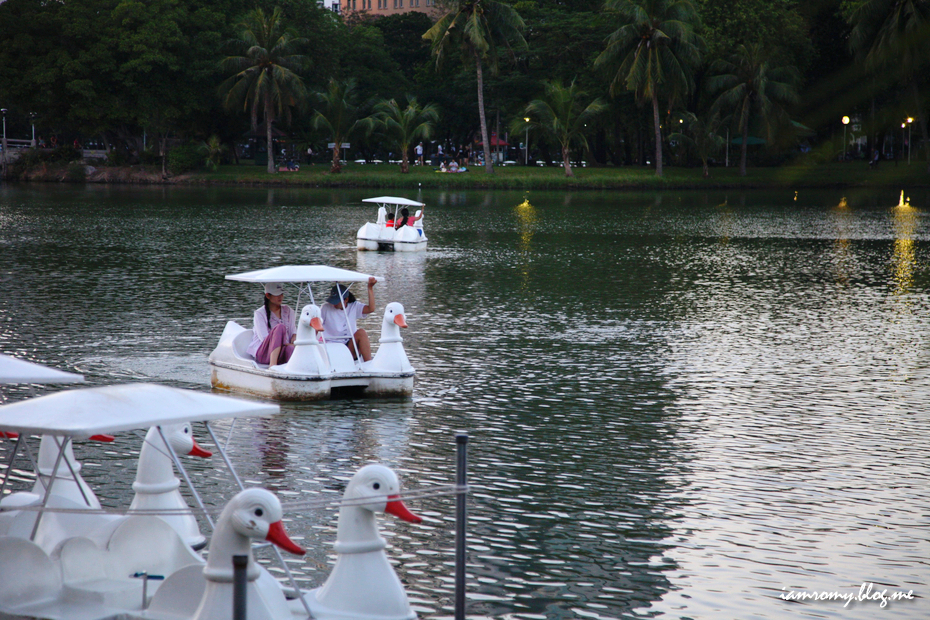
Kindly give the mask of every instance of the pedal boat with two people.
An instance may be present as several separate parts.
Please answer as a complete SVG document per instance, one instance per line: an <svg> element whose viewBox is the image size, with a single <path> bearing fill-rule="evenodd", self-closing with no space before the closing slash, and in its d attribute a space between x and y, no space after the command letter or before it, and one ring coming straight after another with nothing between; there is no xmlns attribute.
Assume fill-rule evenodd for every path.
<svg viewBox="0 0 930 620"><path fill-rule="evenodd" d="M330 398L333 393L358 392L365 396L408 397L412 395L415 370L408 359L400 332L407 324L403 306L397 302L388 303L384 310L378 349L370 361L363 361L357 350L354 357L349 346L357 346L351 339L348 345L338 342L327 342L323 335L320 306L315 303L312 285L325 282L327 292L333 284L367 283L372 275L321 265L291 265L226 276L230 280L259 284L276 283L291 285L297 294L298 313L294 351L286 363L271 366L259 363L247 350L253 338L253 331L232 320L227 322L218 344L209 357L212 386L217 389L239 392L280 400L306 401Z"/></svg>
<svg viewBox="0 0 930 620"><path fill-rule="evenodd" d="M367 222L357 232L357 250L408 252L422 251L427 249L427 239L423 227L422 209L426 204L399 197L384 196L361 200L365 203L373 203L378 205L378 214L376 223ZM418 208L414 215L415 221L412 225L401 225L400 210L409 209ZM389 213L394 216L389 218Z"/></svg>

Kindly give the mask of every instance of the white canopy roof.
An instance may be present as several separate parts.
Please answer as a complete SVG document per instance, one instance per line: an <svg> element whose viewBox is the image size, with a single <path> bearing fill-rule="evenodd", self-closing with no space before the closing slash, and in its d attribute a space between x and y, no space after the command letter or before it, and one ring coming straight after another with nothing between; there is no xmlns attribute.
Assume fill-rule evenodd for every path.
<svg viewBox="0 0 930 620"><path fill-rule="evenodd" d="M426 205L423 203L399 197L384 196L382 197L363 199L362 202L370 203L385 204L413 207L422 207Z"/></svg>
<svg viewBox="0 0 930 620"><path fill-rule="evenodd" d="M0 431L12 431L21 433L59 435L83 438L98 434L106 434L167 424L251 416L268 416L278 413L280 409L275 405L146 383L127 384L63 391L6 405L0 407Z"/></svg>
<svg viewBox="0 0 930 620"><path fill-rule="evenodd" d="M308 282L367 282L371 275L322 265L286 265L262 270L226 276L227 280L241 281L258 283L279 282L301 283ZM378 282L384 279L376 276Z"/></svg>
<svg viewBox="0 0 930 620"><path fill-rule="evenodd" d="M0 354L0 384L16 384L20 383L53 384L83 383L84 379L83 375L66 372L57 370L2 354Z"/></svg>

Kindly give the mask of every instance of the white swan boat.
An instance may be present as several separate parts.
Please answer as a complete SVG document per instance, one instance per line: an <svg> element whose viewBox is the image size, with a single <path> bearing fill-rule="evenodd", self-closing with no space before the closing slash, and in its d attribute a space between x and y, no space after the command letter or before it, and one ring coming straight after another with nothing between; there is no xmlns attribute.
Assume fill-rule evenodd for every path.
<svg viewBox="0 0 930 620"><path fill-rule="evenodd" d="M375 223L368 222L361 227L357 234L357 249L375 251L382 250L402 252L410 252L426 250L427 245L427 238L423 229L423 221L422 217L411 226L396 227L390 224L387 216L389 209L399 220L399 212L401 208L419 208L426 207L424 203L397 197L384 196L365 199L361 202L378 204L378 217ZM418 216L422 215L422 210L418 210L413 215Z"/></svg>
<svg viewBox="0 0 930 620"><path fill-rule="evenodd" d="M6 495L0 509L0 617L8 616L76 620L100 620L143 611L162 583L161 579L189 567L202 572L206 565L203 559L179 533L171 520L192 511L179 496L165 504L159 496L171 495L175 488L137 489L133 506L122 514L100 509L95 497L82 493L80 502L55 492L56 483L78 481L73 461L67 465L71 477L46 476L42 494L23 491ZM228 466L230 464L208 424L211 420L270 415L279 412L279 406L150 384L140 383L65 391L0 406L0 432L17 438L0 479L0 497L16 475L16 458L23 451L32 456L28 446L31 434L53 439L58 449L52 471L59 472L74 439L155 427L161 431L155 450L163 450L183 475L207 522L213 524L176 453L173 445L196 446L189 434L189 420L203 421ZM172 486L173 474L148 457L140 459L138 478L153 486ZM279 545L282 540L265 531L268 540ZM171 438L171 434L189 435L187 441ZM151 496L140 501L140 491Z"/></svg>
<svg viewBox="0 0 930 620"><path fill-rule="evenodd" d="M322 335L319 306L315 303L311 285L315 283L367 283L371 275L322 265L296 265L279 267L227 276L226 279L260 284L278 282L292 285L297 293L297 309L305 296L308 303L299 310L295 350L287 363L269 367L259 363L247 352L253 332L234 321L227 322L219 343L210 355L211 383L213 388L241 392L281 400L315 400L329 398L334 389L355 389L369 396L412 396L415 371L404 350L400 329L407 326L403 306L396 302L388 303L384 310L378 349L370 361L356 361L345 344L326 342Z"/></svg>

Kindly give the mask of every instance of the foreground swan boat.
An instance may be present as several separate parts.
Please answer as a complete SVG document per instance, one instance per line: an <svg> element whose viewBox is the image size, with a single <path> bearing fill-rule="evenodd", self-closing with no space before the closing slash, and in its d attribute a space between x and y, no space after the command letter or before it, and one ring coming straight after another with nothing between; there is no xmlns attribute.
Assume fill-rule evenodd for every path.
<svg viewBox="0 0 930 620"><path fill-rule="evenodd" d="M57 476L49 477L43 497L0 508L0 615L76 620L109 618L120 614L142 610L161 582L145 578L170 575L188 566L204 567L204 561L160 514L161 508L145 514L113 514L54 495ZM72 441L97 435L155 427L165 429L192 420L205 421L278 413L278 406L142 383L58 392L0 407L0 432L17 435L16 444L6 460L0 495L9 488L18 452L33 434L54 438L59 449L55 463L60 465ZM167 450L177 469L184 470L174 451L171 438L159 447ZM179 508L168 508L169 514L178 514ZM190 493L201 502L193 487Z"/></svg>
<svg viewBox="0 0 930 620"><path fill-rule="evenodd" d="M399 329L407 327L403 306L398 302L389 303L384 309L379 346L370 362L355 361L346 345L326 342L321 333L320 308L315 304L311 284L319 282L332 283L367 282L371 275L320 265L284 266L225 277L230 280L258 283L280 282L296 286L298 308L304 295L309 302L299 311L295 349L288 363L269 367L256 361L247 351L253 332L232 320L227 323L218 345L210 355L211 383L214 388L241 392L281 400L315 400L329 398L334 389L347 388L358 390L369 396L412 396L415 371L406 355Z"/></svg>
<svg viewBox="0 0 930 620"><path fill-rule="evenodd" d="M423 227L423 222L422 218L416 221L413 226L404 226L397 228L388 224L387 213L389 209L395 215L403 208L422 208L426 204L404 198L385 196L374 198L365 199L361 202L379 204L377 223L368 222L360 228L357 234L357 249L371 251L384 250L402 252L410 252L426 250L427 240ZM422 211L418 211L413 215L420 215Z"/></svg>

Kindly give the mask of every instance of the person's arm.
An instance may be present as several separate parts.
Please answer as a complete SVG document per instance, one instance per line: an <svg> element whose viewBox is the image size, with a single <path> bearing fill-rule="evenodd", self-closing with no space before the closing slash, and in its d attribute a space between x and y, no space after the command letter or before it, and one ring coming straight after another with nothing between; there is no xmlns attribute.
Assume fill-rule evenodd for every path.
<svg viewBox="0 0 930 620"><path fill-rule="evenodd" d="M261 307L254 312L253 319L253 335L262 343L269 333L267 318L264 307Z"/></svg>
<svg viewBox="0 0 930 620"><path fill-rule="evenodd" d="M363 315L367 315L375 311L375 303L374 286L378 280L373 276L369 278L367 292L368 290L368 304L363 307L362 311Z"/></svg>

